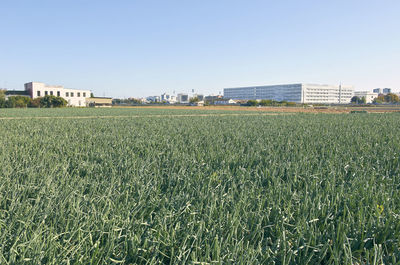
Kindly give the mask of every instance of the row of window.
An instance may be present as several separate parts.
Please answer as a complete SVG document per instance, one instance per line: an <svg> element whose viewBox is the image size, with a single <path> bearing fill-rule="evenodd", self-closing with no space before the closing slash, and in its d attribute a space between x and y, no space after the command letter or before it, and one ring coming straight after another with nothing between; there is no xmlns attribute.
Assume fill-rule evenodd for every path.
<svg viewBox="0 0 400 265"><path fill-rule="evenodd" d="M65 92L65 97L74 97L74 92ZM50 95L54 95L54 92L52 91L44 91L44 96ZM59 92L58 90L56 94L59 98L61 95L60 90ZM40 97L41 95L41 91L37 91L37 96ZM77 97L81 97L81 93L79 92L77 92ZM86 92L83 92L82 95L82 97L86 97Z"/></svg>

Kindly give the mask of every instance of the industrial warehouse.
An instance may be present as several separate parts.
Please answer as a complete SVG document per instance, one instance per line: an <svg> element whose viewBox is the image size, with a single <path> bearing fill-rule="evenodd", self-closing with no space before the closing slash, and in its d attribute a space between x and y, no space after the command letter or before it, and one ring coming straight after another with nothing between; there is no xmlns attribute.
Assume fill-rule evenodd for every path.
<svg viewBox="0 0 400 265"><path fill-rule="evenodd" d="M350 103L354 93L354 86L334 85L329 85L307 84L300 83L298 84L275 85L261 86L230 88L224 88L224 98L238 100L259 100L266 99L280 101L284 101L300 103L314 103L337 104L346 104Z"/></svg>

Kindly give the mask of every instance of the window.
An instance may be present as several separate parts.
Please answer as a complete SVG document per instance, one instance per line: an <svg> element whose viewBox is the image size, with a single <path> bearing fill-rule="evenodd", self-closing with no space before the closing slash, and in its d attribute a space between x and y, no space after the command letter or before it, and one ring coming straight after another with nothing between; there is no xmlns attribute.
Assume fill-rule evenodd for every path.
<svg viewBox="0 0 400 265"><path fill-rule="evenodd" d="M45 96L47 96L48 95L48 91L45 91Z"/></svg>
<svg viewBox="0 0 400 265"><path fill-rule="evenodd" d="M83 93L83 97L86 97L86 93L84 91Z"/></svg>
<svg viewBox="0 0 400 265"><path fill-rule="evenodd" d="M80 92L77 92L77 97L80 97Z"/></svg>
<svg viewBox="0 0 400 265"><path fill-rule="evenodd" d="M41 95L40 91L37 91L37 96L40 97L40 93Z"/></svg>
<svg viewBox="0 0 400 265"><path fill-rule="evenodd" d="M53 91L50 91L50 95L53 95Z"/></svg>
<svg viewBox="0 0 400 265"><path fill-rule="evenodd" d="M71 93L71 97L74 97L74 93L72 91Z"/></svg>
<svg viewBox="0 0 400 265"><path fill-rule="evenodd" d="M57 97L60 97L60 91L57 91Z"/></svg>
<svg viewBox="0 0 400 265"><path fill-rule="evenodd" d="M69 92L66 92L66 97L69 97Z"/></svg>

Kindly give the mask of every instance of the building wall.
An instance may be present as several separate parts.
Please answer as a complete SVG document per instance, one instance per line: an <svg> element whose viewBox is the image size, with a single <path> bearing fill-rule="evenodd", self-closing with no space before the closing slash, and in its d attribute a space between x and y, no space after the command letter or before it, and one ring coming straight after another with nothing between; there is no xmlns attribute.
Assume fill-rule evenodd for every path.
<svg viewBox="0 0 400 265"><path fill-rule="evenodd" d="M306 84L302 84L303 90L303 103L314 103L337 104L346 104L350 103L354 93L354 86L334 85L326 85Z"/></svg>
<svg viewBox="0 0 400 265"><path fill-rule="evenodd" d="M256 87L241 87L239 88L225 88L224 91L224 98L233 99L253 100L257 99L256 94Z"/></svg>
<svg viewBox="0 0 400 265"><path fill-rule="evenodd" d="M382 89L381 88L377 88L372 90L374 91L372 92L380 94L382 93Z"/></svg>
<svg viewBox="0 0 400 265"><path fill-rule="evenodd" d="M391 93L391 88L384 88L383 90L383 94L386 94Z"/></svg>
<svg viewBox="0 0 400 265"><path fill-rule="evenodd" d="M354 88L350 86L320 85L312 84L290 84L286 85L261 86L253 87L231 88L224 89L224 98L227 98L241 100L254 100L267 99L279 101L286 101L300 103L325 103L329 104L350 103Z"/></svg>
<svg viewBox="0 0 400 265"><path fill-rule="evenodd" d="M67 101L69 106L86 106L86 98L89 98L91 93L90 90L86 90L68 89L61 86L57 86L47 85L43 83L37 82L31 82L25 84L25 90L30 94L33 99L39 97L43 97L47 95L51 95L58 96L63 98Z"/></svg>
<svg viewBox="0 0 400 265"><path fill-rule="evenodd" d="M178 94L177 97L177 101L181 103L188 103L189 101L189 95L187 94Z"/></svg>
<svg viewBox="0 0 400 265"><path fill-rule="evenodd" d="M354 96L356 96L360 98L365 97L366 99L366 103L372 103L374 99L378 97L378 95L380 94L371 92L365 91L355 91L354 94Z"/></svg>
<svg viewBox="0 0 400 265"><path fill-rule="evenodd" d="M203 101L204 99L204 95L202 94L194 94L193 97L196 98L197 97L199 101Z"/></svg>

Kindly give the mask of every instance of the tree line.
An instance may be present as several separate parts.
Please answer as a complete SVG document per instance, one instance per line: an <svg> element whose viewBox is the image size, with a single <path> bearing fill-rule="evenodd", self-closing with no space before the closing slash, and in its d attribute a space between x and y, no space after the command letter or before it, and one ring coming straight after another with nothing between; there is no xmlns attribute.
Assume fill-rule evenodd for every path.
<svg viewBox="0 0 400 265"><path fill-rule="evenodd" d="M6 99L4 90L0 90L0 108L28 108L26 107L35 108L52 108L63 107L67 106L67 101L63 98L52 95L48 95L43 97L40 97L33 99L29 97L19 95L15 96L11 96Z"/></svg>
<svg viewBox="0 0 400 265"><path fill-rule="evenodd" d="M392 104L396 104L400 102L399 97L399 96L393 93L390 93L386 94L379 94L377 98L374 99L372 103L377 104L385 104L383 103ZM351 103L358 104L366 104L366 98L364 97L353 96L351 99Z"/></svg>

